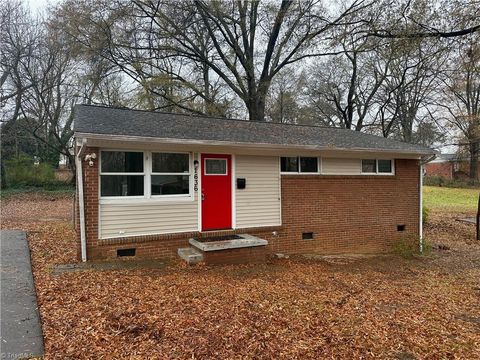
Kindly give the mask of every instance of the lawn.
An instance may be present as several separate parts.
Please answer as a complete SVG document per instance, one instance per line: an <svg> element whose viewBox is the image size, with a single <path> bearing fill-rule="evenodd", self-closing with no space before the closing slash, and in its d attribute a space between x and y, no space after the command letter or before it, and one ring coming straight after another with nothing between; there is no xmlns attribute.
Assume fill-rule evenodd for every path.
<svg viewBox="0 0 480 360"><path fill-rule="evenodd" d="M478 204L478 200L480 189L447 188L446 187L428 186L424 186L423 190L424 200L424 205L431 210L447 213L455 212L476 213Z"/></svg>
<svg viewBox="0 0 480 360"><path fill-rule="evenodd" d="M352 258L308 260L300 257L271 261L267 264L235 266L188 266L173 260L163 268L114 271L87 271L58 274L52 272L56 264L74 262L76 256L74 234L71 223L71 198L10 198L2 202L2 226L6 228L22 228L27 230L45 341L46 359L55 358L113 358L272 359L374 358L391 359L474 359L480 357L480 245L473 240L474 226L457 222L450 214L434 212L424 231L433 244L443 244L451 250L434 250L430 255L407 260L394 255L366 258Z"/></svg>

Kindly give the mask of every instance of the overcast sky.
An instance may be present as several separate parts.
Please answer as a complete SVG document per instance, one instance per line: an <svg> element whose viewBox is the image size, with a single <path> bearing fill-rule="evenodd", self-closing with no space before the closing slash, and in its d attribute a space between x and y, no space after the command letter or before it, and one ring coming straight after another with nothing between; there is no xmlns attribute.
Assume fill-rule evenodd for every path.
<svg viewBox="0 0 480 360"><path fill-rule="evenodd" d="M43 10L50 4L54 4L59 2L59 0L27 0L27 2L29 5L32 12L42 11Z"/></svg>

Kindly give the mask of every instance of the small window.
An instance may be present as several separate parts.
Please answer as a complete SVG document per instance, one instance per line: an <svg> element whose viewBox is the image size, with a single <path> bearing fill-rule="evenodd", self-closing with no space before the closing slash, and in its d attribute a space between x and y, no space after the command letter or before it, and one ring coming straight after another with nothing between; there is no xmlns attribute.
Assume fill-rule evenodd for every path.
<svg viewBox="0 0 480 360"><path fill-rule="evenodd" d="M305 173L317 173L318 171L318 158L316 157L301 157L300 160L300 172Z"/></svg>
<svg viewBox="0 0 480 360"><path fill-rule="evenodd" d="M367 174L392 174L393 172L392 160L385 160L381 159L377 160L373 159L363 159L362 162L362 173Z"/></svg>
<svg viewBox="0 0 480 360"><path fill-rule="evenodd" d="M144 196L144 169L143 152L103 151L102 151L101 154L100 192L101 196L110 197L137 196Z"/></svg>
<svg viewBox="0 0 480 360"><path fill-rule="evenodd" d="M282 157L281 160L281 172L298 172L298 157Z"/></svg>
<svg viewBox="0 0 480 360"><path fill-rule="evenodd" d="M376 173L376 160L372 160L368 159L369 160L362 160L362 173Z"/></svg>
<svg viewBox="0 0 480 360"><path fill-rule="evenodd" d="M319 168L318 167L318 157L281 157L281 173L318 173Z"/></svg>
<svg viewBox="0 0 480 360"><path fill-rule="evenodd" d="M378 164L378 173L392 173L392 161L390 160L377 160Z"/></svg>
<svg viewBox="0 0 480 360"><path fill-rule="evenodd" d="M151 196L170 195L188 195L190 192L190 155L187 153L152 153L152 173L150 178L151 180Z"/></svg>
<svg viewBox="0 0 480 360"><path fill-rule="evenodd" d="M227 175L227 160L225 159L205 159L205 175Z"/></svg>

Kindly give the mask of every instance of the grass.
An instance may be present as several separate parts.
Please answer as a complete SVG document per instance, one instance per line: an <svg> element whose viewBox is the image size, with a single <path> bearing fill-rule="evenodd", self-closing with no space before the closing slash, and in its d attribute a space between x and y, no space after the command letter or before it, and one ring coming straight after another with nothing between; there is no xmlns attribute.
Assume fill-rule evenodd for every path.
<svg viewBox="0 0 480 360"><path fill-rule="evenodd" d="M423 192L424 198L424 205L433 211L446 212L466 212L475 213L477 209L480 189L450 188L430 186L424 186Z"/></svg>

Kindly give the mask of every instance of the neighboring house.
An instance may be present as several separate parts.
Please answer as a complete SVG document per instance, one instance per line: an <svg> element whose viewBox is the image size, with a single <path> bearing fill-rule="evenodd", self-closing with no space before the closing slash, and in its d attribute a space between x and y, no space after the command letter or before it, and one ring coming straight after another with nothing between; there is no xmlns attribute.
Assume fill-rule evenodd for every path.
<svg viewBox="0 0 480 360"><path fill-rule="evenodd" d="M75 109L75 134L77 154L78 199L77 222L79 252L84 260L106 259L127 256L156 258L175 256L179 248L183 257L192 261L202 259L212 263L219 262L258 261L273 253L320 253L325 254L348 253L372 253L389 251L394 243L402 237L421 236L421 162L435 153L431 149L344 129L293 125L131 110L79 105Z"/></svg>
<svg viewBox="0 0 480 360"><path fill-rule="evenodd" d="M456 154L439 154L436 159L425 165L425 176L431 177L432 176L436 176L451 180L454 179L460 179L465 180L469 179L470 165L470 161L468 158L459 156ZM478 168L479 176L480 178L480 165Z"/></svg>

